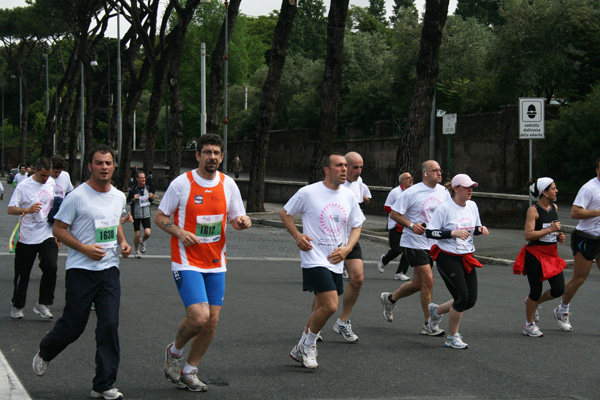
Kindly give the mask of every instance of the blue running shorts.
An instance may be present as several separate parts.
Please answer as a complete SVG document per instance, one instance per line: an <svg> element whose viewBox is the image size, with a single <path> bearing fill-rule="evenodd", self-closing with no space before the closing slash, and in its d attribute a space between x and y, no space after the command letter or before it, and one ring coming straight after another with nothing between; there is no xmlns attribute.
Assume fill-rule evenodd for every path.
<svg viewBox="0 0 600 400"><path fill-rule="evenodd" d="M225 272L211 273L205 273L198 271L185 270L181 271L174 271L173 274L180 296L186 308L192 304L203 303L208 303L209 305L222 306L224 297L225 285Z"/></svg>

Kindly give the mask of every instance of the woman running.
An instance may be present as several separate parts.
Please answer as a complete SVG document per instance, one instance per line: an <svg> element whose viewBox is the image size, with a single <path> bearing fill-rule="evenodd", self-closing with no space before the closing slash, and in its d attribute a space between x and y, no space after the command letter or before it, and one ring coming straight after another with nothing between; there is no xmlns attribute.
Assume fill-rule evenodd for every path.
<svg viewBox="0 0 600 400"><path fill-rule="evenodd" d="M438 240L438 244L434 245L430 252L437 265L438 270L453 298L440 305L430 303L428 307L430 314L429 327L440 322L443 314L449 313L449 334L445 343L446 347L457 349L465 349L469 346L462 341L462 337L458 332L462 316L464 311L473 307L477 299L477 276L474 267L483 267L473 256L475 249L473 242L473 235L489 235L488 229L481 224L478 208L475 202L471 201L473 188L479 186L467 174L457 174L447 186L453 196L452 200L444 203L436 209L426 228L426 236Z"/></svg>
<svg viewBox="0 0 600 400"><path fill-rule="evenodd" d="M528 209L525 226L525 239L529 241L521 250L513 266L513 273L527 275L530 288L529 296L525 299L526 311L526 324L523 330L523 335L533 337L540 337L544 335L536 324L539 318L539 304L562 296L565 288L563 271L566 267L566 262L558 256L557 247L557 241L564 244L565 236L561 231L561 225L558 219L557 206L552 202L556 201L558 191L556 185L552 179L546 176L530 182L530 191L533 196L538 198L537 202ZM542 293L543 283L547 279L551 288Z"/></svg>

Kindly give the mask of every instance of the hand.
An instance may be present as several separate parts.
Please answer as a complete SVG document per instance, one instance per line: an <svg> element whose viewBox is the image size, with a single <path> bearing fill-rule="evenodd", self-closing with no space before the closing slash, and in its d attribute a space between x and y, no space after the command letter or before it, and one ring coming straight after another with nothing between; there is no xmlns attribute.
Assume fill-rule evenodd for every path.
<svg viewBox="0 0 600 400"><path fill-rule="evenodd" d="M139 199L139 194L135 193L137 194L134 194L133 199L134 201Z"/></svg>
<svg viewBox="0 0 600 400"><path fill-rule="evenodd" d="M252 226L252 222L250 218L246 215L241 215L243 216L239 216L236 218L236 222L241 229L247 229L251 227Z"/></svg>
<svg viewBox="0 0 600 400"><path fill-rule="evenodd" d="M26 209L26 212L31 213L36 213L40 211L42 207L42 206L41 202L36 202L38 203L33 204L30 208Z"/></svg>
<svg viewBox="0 0 600 400"><path fill-rule="evenodd" d="M178 238L184 246L185 247L187 247L201 243L198 237L194 233L183 230L180 230L179 234L177 236Z"/></svg>
<svg viewBox="0 0 600 400"><path fill-rule="evenodd" d="M307 235L301 234L296 238L298 248L302 251L308 251L312 250L312 243L311 245L312 238L308 237Z"/></svg>
<svg viewBox="0 0 600 400"><path fill-rule="evenodd" d="M465 230L454 230L451 232L451 236L455 238L458 238L464 240L468 239L468 238L470 235L469 231Z"/></svg>
<svg viewBox="0 0 600 400"><path fill-rule="evenodd" d="M95 244L93 245L87 245L83 253L85 255L89 258L95 261L100 261L106 255L106 251L105 250L102 246Z"/></svg>
<svg viewBox="0 0 600 400"><path fill-rule="evenodd" d="M561 229L561 225L560 221L553 221L550 226L551 232L559 232Z"/></svg>
<svg viewBox="0 0 600 400"><path fill-rule="evenodd" d="M133 222L133 218L130 212L126 216L120 219L120 223L122 224L130 222Z"/></svg>
<svg viewBox="0 0 600 400"><path fill-rule="evenodd" d="M560 232L559 232L557 236L557 241L562 244L563 243L564 243L566 239L566 235L564 233Z"/></svg>
<svg viewBox="0 0 600 400"><path fill-rule="evenodd" d="M128 258L128 257L131 253L132 250L130 245L125 241L124 240L121 244L121 253L123 257L124 258Z"/></svg>
<svg viewBox="0 0 600 400"><path fill-rule="evenodd" d="M484 235L489 235L489 232L487 228L488 227L482 226L480 227L479 228L479 232Z"/></svg>
<svg viewBox="0 0 600 400"><path fill-rule="evenodd" d="M352 249L347 246L341 246L337 248L327 257L327 258L330 263L335 264L339 263L345 260L346 256L349 254Z"/></svg>
<svg viewBox="0 0 600 400"><path fill-rule="evenodd" d="M420 235L424 234L426 229L424 226L419 223L415 224L413 223L412 229L411 229L415 234Z"/></svg>
<svg viewBox="0 0 600 400"><path fill-rule="evenodd" d="M152 201L154 201L155 197L154 193L149 193L149 199Z"/></svg>

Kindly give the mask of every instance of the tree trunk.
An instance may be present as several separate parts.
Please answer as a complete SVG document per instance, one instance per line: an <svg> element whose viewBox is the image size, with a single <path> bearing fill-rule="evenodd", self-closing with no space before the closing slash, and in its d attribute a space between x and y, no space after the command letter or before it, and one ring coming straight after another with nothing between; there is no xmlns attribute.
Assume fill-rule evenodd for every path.
<svg viewBox="0 0 600 400"><path fill-rule="evenodd" d="M310 184L323 179L323 170L321 166L321 159L332 151L333 141L337 131L337 121L343 62L343 50L346 20L348 9L349 0L332 0L328 17L327 42L327 52L323 85L321 110L318 137L313 150L313 155L308 180Z"/></svg>
<svg viewBox="0 0 600 400"><path fill-rule="evenodd" d="M78 149L77 142L78 134L81 122L80 120L81 106L81 101L74 101L74 105L72 113L70 120L75 122L70 126L69 132L68 151L68 166L70 174L73 180L82 182L81 177L79 173L79 169L76 170L77 166L76 162L77 160L77 153ZM84 158L82 155L80 162L85 166ZM77 95L80 96L79 89Z"/></svg>
<svg viewBox="0 0 600 400"><path fill-rule="evenodd" d="M207 132L214 133L218 132L220 122L219 117L219 106L221 101L223 90L224 51L225 43L225 22L224 20L219 37L211 56L211 61L210 84L209 93L207 101ZM227 42L231 39L239 11L241 0L233 0L229 2L228 11L228 35Z"/></svg>
<svg viewBox="0 0 600 400"><path fill-rule="evenodd" d="M258 121L253 146L247 201L247 212L264 212L264 183L266 167L266 161L271 129L279 87L286 57L286 46L297 10L297 3L283 0L281 9L275 31L268 74L263 87L262 97L258 113Z"/></svg>
<svg viewBox="0 0 600 400"><path fill-rule="evenodd" d="M447 17L449 0L427 0L417 65L417 78L405 130L399 141L396 162L396 176L405 171L410 171L416 174L419 164L423 161L416 158L419 148L428 134L429 122L439 69L439 51L444 27ZM393 186L397 182L391 182Z"/></svg>

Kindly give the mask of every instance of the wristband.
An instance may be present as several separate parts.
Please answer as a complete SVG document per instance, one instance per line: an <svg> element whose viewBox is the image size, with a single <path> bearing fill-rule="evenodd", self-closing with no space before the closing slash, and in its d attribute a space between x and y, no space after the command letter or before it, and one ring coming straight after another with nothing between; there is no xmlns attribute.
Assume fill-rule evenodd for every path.
<svg viewBox="0 0 600 400"><path fill-rule="evenodd" d="M412 223L407 227L411 230L412 230L414 224Z"/></svg>
<svg viewBox="0 0 600 400"><path fill-rule="evenodd" d="M85 254L86 248L87 250L87 245L84 245L84 250L83 248L82 254Z"/></svg>

